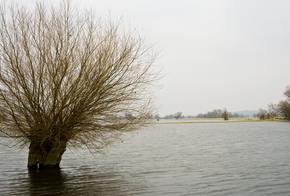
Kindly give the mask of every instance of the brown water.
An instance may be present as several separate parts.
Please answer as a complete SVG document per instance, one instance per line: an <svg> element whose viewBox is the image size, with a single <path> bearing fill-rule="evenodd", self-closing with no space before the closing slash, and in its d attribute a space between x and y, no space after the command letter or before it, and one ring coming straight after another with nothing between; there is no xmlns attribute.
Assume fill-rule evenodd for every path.
<svg viewBox="0 0 290 196"><path fill-rule="evenodd" d="M27 149L20 150L1 146L0 151L1 158L0 163L0 195L290 195L290 123L274 122L238 122L234 123L204 123L182 124L158 124L146 129L126 134L123 139L123 143L116 143L111 147L106 155L98 155L94 157L84 150L84 155L78 155L68 151L64 154L60 170L46 170L30 171L26 169Z"/></svg>

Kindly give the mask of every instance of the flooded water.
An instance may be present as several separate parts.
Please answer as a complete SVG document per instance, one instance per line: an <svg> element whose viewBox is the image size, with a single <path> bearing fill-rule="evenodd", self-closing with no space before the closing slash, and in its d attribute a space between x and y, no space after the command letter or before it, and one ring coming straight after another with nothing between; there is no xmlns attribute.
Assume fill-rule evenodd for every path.
<svg viewBox="0 0 290 196"><path fill-rule="evenodd" d="M157 124L151 127L124 135L123 142L117 143L110 147L106 155L98 155L94 157L84 150L84 155L79 155L68 151L64 154L60 170L44 170L30 171L26 169L27 149L20 150L1 146L0 151L1 158L0 163L0 195L272 195L290 195L290 123L276 122L236 122L234 123L207 123Z"/></svg>

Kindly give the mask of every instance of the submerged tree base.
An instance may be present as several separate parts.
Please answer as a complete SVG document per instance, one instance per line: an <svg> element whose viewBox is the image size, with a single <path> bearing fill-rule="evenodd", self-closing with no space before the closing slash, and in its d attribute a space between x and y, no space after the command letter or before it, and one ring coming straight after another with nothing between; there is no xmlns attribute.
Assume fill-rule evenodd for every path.
<svg viewBox="0 0 290 196"><path fill-rule="evenodd" d="M29 149L28 162L27 167L30 169L41 169L60 168L60 163L62 156L66 149L65 144L62 146L58 146L50 144L40 144L37 142L31 142Z"/></svg>
<svg viewBox="0 0 290 196"><path fill-rule="evenodd" d="M60 168L60 164L50 165L39 164L35 165L28 165L26 166L30 169L59 169Z"/></svg>

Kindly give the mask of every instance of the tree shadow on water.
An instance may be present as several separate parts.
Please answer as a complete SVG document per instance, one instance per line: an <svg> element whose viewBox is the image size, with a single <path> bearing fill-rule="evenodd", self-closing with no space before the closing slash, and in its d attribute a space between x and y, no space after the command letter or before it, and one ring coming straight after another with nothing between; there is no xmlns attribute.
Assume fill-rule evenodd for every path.
<svg viewBox="0 0 290 196"><path fill-rule="evenodd" d="M132 188L132 183L128 182L126 178L119 174L112 172L103 172L97 171L93 169L83 168L71 168L69 169L28 169L28 175L30 184L29 185L29 191L30 195L127 195L135 189L140 190L140 186L135 184Z"/></svg>
<svg viewBox="0 0 290 196"><path fill-rule="evenodd" d="M30 183L29 190L30 188L30 195L65 195L67 189L64 182L66 181L65 175L61 169L29 169L28 171L28 175Z"/></svg>

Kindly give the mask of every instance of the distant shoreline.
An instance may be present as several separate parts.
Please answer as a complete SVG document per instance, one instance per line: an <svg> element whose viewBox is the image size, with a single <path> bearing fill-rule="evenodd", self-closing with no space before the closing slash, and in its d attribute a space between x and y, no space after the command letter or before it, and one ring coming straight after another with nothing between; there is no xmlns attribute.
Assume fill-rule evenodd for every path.
<svg viewBox="0 0 290 196"><path fill-rule="evenodd" d="M174 119L163 119L155 120L157 119L152 120L149 124L178 124L195 123L227 123L246 122L266 122L270 121L283 122L290 122L281 118L279 119L272 119L260 120L259 118L255 117L244 117L242 118L230 118L229 120L225 120L222 118L190 118Z"/></svg>

